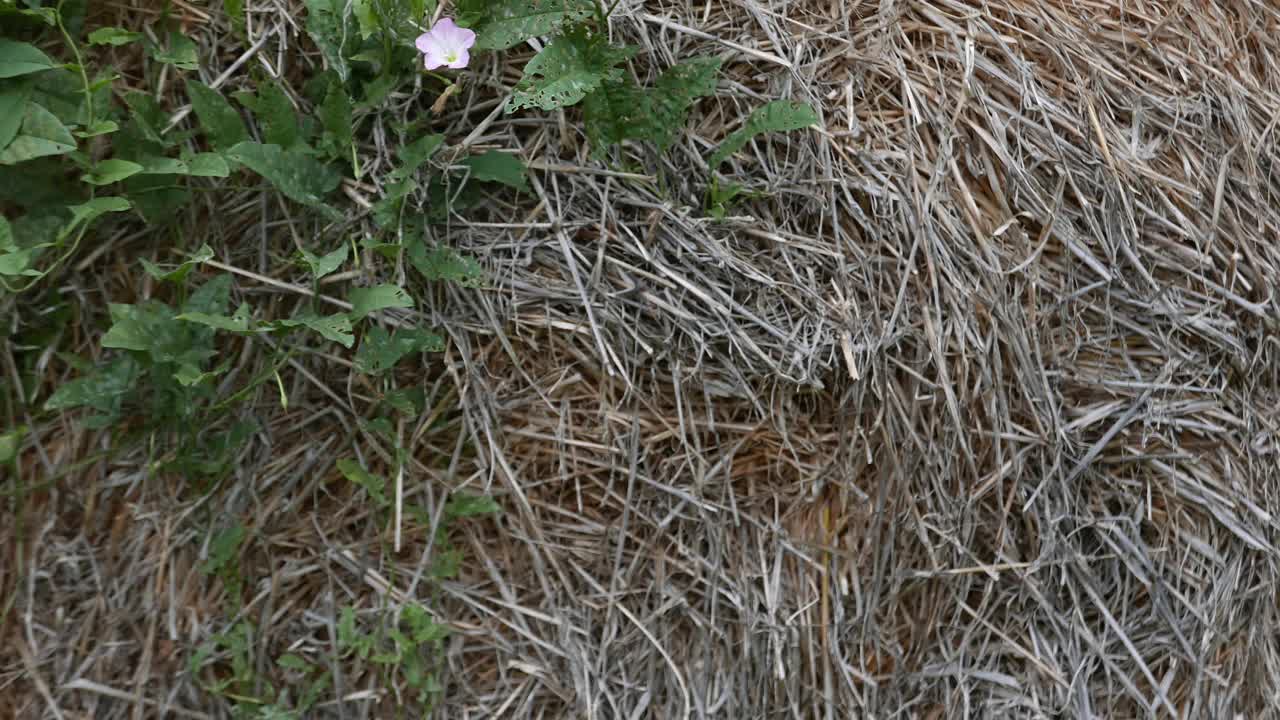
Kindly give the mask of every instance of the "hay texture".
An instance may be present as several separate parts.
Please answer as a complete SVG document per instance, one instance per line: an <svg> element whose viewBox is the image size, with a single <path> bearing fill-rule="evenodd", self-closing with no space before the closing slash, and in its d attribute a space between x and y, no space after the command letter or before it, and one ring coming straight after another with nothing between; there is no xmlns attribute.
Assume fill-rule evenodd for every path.
<svg viewBox="0 0 1280 720"><path fill-rule="evenodd" d="M660 2L622 2L610 31L643 48L637 70L652 76L679 59L715 53L727 61L717 95L698 104L687 137L661 158L640 145L592 157L575 115L497 114L492 86L511 83L528 49L485 61L448 116L451 142L519 150L533 168L531 196L501 198L437 231L439 240L482 260L488 285L439 291L424 310L452 339L441 364L419 370L447 420L424 426L405 492L430 508L452 489L493 495L506 511L499 520L460 524L453 536L465 559L460 577L435 586L421 579L430 533L408 533L403 553L383 556L359 502L314 497L348 446L316 439L358 405L342 366L308 355L289 417L276 417L271 443L244 456L241 489L214 501L252 523L257 585L248 591L263 653L327 648L336 607L421 599L452 626L439 717L729 718L1276 717L1280 706L1280 620L1276 547L1280 506L1280 11L1273 2L827 1ZM27 546L38 572L19 604L50 632L20 628L32 717L104 707L125 718L149 698L213 716L225 711L161 651L213 631L212 581L191 572L205 539L180 521L194 501L131 481L119 465L96 488L132 518L113 548L76 522L52 519ZM719 170L746 189L721 222L705 214L706 156L755 106L782 97L818 108L821 128L757 139ZM396 700L376 675L346 675L316 713L350 718L374 711L365 692ZM111 627L98 639L62 637L55 608ZM149 590L112 593L112 562ZM229 253L230 265L257 268L256 249ZM88 502L84 486L64 491L64 502ZM298 38L298 28L280 22L279 38Z"/></svg>

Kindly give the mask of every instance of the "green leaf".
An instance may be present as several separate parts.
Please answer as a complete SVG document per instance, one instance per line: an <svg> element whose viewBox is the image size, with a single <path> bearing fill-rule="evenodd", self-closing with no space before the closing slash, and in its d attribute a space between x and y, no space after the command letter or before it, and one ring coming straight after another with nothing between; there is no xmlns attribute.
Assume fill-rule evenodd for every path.
<svg viewBox="0 0 1280 720"><path fill-rule="evenodd" d="M8 464L12 462L16 459L22 440L25 435L27 430L26 426L18 426L17 428L0 435L0 464Z"/></svg>
<svg viewBox="0 0 1280 720"><path fill-rule="evenodd" d="M124 357L83 377L60 386L45 403L45 410L64 410L88 405L103 412L110 412L118 406L123 397L133 389L140 369L136 361L129 357Z"/></svg>
<svg viewBox="0 0 1280 720"><path fill-rule="evenodd" d="M319 49L330 69L336 73L344 83L350 78L350 70L345 57L345 43L348 36L344 11L347 0L304 0L308 11L307 30Z"/></svg>
<svg viewBox="0 0 1280 720"><path fill-rule="evenodd" d="M142 172L143 166L133 162L117 159L108 159L99 162L90 173L83 175L81 179L85 182L97 186L102 186L121 181Z"/></svg>
<svg viewBox="0 0 1280 720"><path fill-rule="evenodd" d="M0 150L6 148L12 140L16 137L24 118L23 110L29 93L26 85L20 84L0 92Z"/></svg>
<svg viewBox="0 0 1280 720"><path fill-rule="evenodd" d="M235 572L237 569L235 561L248 530L242 525L237 523L215 534L210 544L208 556L201 567L201 572L210 575L214 575L224 572Z"/></svg>
<svg viewBox="0 0 1280 720"><path fill-rule="evenodd" d="M298 120L293 106L288 97L277 84L268 82L256 94L245 92L235 94L236 99L252 111L262 131L263 137L266 143L279 145L286 149L292 148L300 142Z"/></svg>
<svg viewBox="0 0 1280 720"><path fill-rule="evenodd" d="M5 254L0 254L0 275L11 276L22 276L39 277L41 273L30 268L35 251L31 249L24 249L9 252Z"/></svg>
<svg viewBox="0 0 1280 720"><path fill-rule="evenodd" d="M417 188L417 184L412 178L388 184L381 199L373 205L371 214L376 224L380 227L386 228L395 225L403 205L403 199ZM398 245L390 246L398 250Z"/></svg>
<svg viewBox="0 0 1280 720"><path fill-rule="evenodd" d="M277 658L276 663L281 668L298 672L309 672L312 666L299 656L291 653L288 653Z"/></svg>
<svg viewBox="0 0 1280 720"><path fill-rule="evenodd" d="M469 168L471 179L488 182L497 182L517 189L523 192L529 191L525 164L516 154L491 151L465 159L462 164Z"/></svg>
<svg viewBox="0 0 1280 720"><path fill-rule="evenodd" d="M364 488L378 507L383 508L389 506L390 502L386 494L386 480L380 476L371 474L355 461L347 459L339 459L336 464L338 469L346 479Z"/></svg>
<svg viewBox="0 0 1280 720"><path fill-rule="evenodd" d="M76 149L76 141L70 132L54 114L35 102L27 102L21 128L10 144L0 154L0 165L12 165L36 158L70 153Z"/></svg>
<svg viewBox="0 0 1280 720"><path fill-rule="evenodd" d="M220 313L225 312L229 303L232 283L232 278L230 274L221 274L212 278L188 297L181 307L181 311L185 313L193 312ZM201 256L209 248L203 247L197 257Z"/></svg>
<svg viewBox="0 0 1280 720"><path fill-rule="evenodd" d="M185 175L199 177L213 177L220 178L227 177L230 173L229 167L225 159L218 153L196 153L180 158L172 158L148 156L139 159L142 169L139 174L144 175Z"/></svg>
<svg viewBox="0 0 1280 720"><path fill-rule="evenodd" d="M767 132L779 132L797 130L817 124L819 119L814 110L805 104L788 101L774 101L754 111L740 129L729 135L715 152L709 161L709 166L713 171L728 157L744 147L755 136Z"/></svg>
<svg viewBox="0 0 1280 720"><path fill-rule="evenodd" d="M642 140L654 143L660 152L665 151L686 123L689 110L697 98L714 94L716 78L721 62L720 58L699 58L668 68L649 91L643 91L628 77L605 83L584 100L586 131L596 152L603 152L608 146L628 140Z"/></svg>
<svg viewBox="0 0 1280 720"><path fill-rule="evenodd" d="M0 215L0 251L14 251L19 249L15 241L11 225L7 219Z"/></svg>
<svg viewBox="0 0 1280 720"><path fill-rule="evenodd" d="M590 0L465 0L457 5L464 15L473 15L482 18L477 28L476 48L498 50L507 49L531 38L551 34L566 25L578 24L590 19L594 14L594 9Z"/></svg>
<svg viewBox="0 0 1280 720"><path fill-rule="evenodd" d="M178 32L172 30L169 34L169 45L168 49L157 47L152 49L152 58L160 63L172 65L182 70L193 71L198 69L198 49L194 41Z"/></svg>
<svg viewBox="0 0 1280 720"><path fill-rule="evenodd" d="M300 251L304 261L309 267L315 279L318 280L334 272L347 260L349 252L349 245L343 243L335 250L322 256L318 256L304 249Z"/></svg>
<svg viewBox="0 0 1280 720"><path fill-rule="evenodd" d="M454 493L446 504L445 513L449 519L462 518L488 514L499 514L503 509L492 497L472 495L461 493Z"/></svg>
<svg viewBox="0 0 1280 720"><path fill-rule="evenodd" d="M619 80L623 72L615 66L633 56L637 49L633 47L617 48L612 46L601 36L589 37L583 32L573 32L556 38L526 65L522 79L514 88L514 92L505 109L509 113L528 106L548 111L576 104L606 81Z"/></svg>
<svg viewBox="0 0 1280 720"><path fill-rule="evenodd" d="M31 44L4 39L0 39L0 78L11 78L44 71L58 66L43 52Z"/></svg>
<svg viewBox="0 0 1280 720"><path fill-rule="evenodd" d="M328 316L306 315L296 318L277 320L270 326L287 328L300 326L309 328L329 340L336 342L350 349L354 343L351 320L347 314L339 313Z"/></svg>
<svg viewBox="0 0 1280 720"><path fill-rule="evenodd" d="M356 354L355 363L357 370L367 374L379 374L391 368L405 356L413 353L428 352L441 352L444 348L444 339L437 334L422 330L399 330L392 334L380 327L375 326L367 331Z"/></svg>
<svg viewBox="0 0 1280 720"><path fill-rule="evenodd" d="M91 125L82 130L72 133L77 137L84 139L96 137L117 132L120 126L114 121L108 120L97 120Z"/></svg>
<svg viewBox="0 0 1280 720"><path fill-rule="evenodd" d="M203 244L192 257L171 270L164 270L145 259L141 259L145 271L157 280L180 283L184 280L192 268L214 258L214 254L212 250L207 244Z"/></svg>
<svg viewBox="0 0 1280 720"><path fill-rule="evenodd" d="M215 149L224 150L249 139L249 134L238 111L217 91L196 80L188 80L186 84L188 95L201 126Z"/></svg>
<svg viewBox="0 0 1280 720"><path fill-rule="evenodd" d="M139 40L144 37L141 33L129 31L116 27L104 27L95 30L89 34L88 38L91 45L101 45L122 46Z"/></svg>
<svg viewBox="0 0 1280 720"><path fill-rule="evenodd" d="M177 315L175 319L195 323L219 330L239 333L250 332L252 328L251 309L247 303L243 303L232 316L199 312L187 312Z"/></svg>
<svg viewBox="0 0 1280 720"><path fill-rule="evenodd" d="M354 320L360 319L373 312L389 308L406 308L413 307L414 301L403 288L389 283L368 288L353 288L349 296L349 300L353 306L350 316Z"/></svg>
<svg viewBox="0 0 1280 720"><path fill-rule="evenodd" d="M407 249L410 262L427 280L455 282L465 286L478 287L483 281L483 272L478 263L472 258L460 255L447 247L439 246L427 250L421 239L412 239Z"/></svg>
<svg viewBox="0 0 1280 720"><path fill-rule="evenodd" d="M105 196L95 198L85 203L67 208L72 212L72 218L59 230L54 244L63 242L77 231L82 224L89 224L102 215L109 213L128 211L132 206L129 201L122 197L112 196Z"/></svg>
<svg viewBox="0 0 1280 720"><path fill-rule="evenodd" d="M414 176L418 169L436 153L445 140L445 136L441 134L435 134L422 137L402 147L399 151L400 167L392 171L390 175L393 180L403 180Z"/></svg>
<svg viewBox="0 0 1280 720"><path fill-rule="evenodd" d="M239 143L226 152L227 157L247 167L267 180L287 197L305 205L332 210L322 198L338 187L342 177L329 167L304 152L293 150L286 151L279 146L248 141Z"/></svg>
<svg viewBox="0 0 1280 720"><path fill-rule="evenodd" d="M221 155L214 153L195 153L183 158L188 167L188 174L194 177L227 178L231 171L226 161Z"/></svg>
<svg viewBox="0 0 1280 720"><path fill-rule="evenodd" d="M389 392L383 397L383 401L404 415L414 417L421 414L425 407L426 398L424 389L418 386L394 390Z"/></svg>

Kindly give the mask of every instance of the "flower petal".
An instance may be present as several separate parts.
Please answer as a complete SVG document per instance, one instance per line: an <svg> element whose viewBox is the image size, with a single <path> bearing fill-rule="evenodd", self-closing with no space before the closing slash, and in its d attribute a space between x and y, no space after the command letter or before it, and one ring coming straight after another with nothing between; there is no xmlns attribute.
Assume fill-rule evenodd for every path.
<svg viewBox="0 0 1280 720"><path fill-rule="evenodd" d="M455 61L446 65L452 69L461 69L466 67L469 62L469 52L464 48L457 51Z"/></svg>
<svg viewBox="0 0 1280 720"><path fill-rule="evenodd" d="M447 64L442 53L426 53L424 56L424 65L427 70L434 70Z"/></svg>

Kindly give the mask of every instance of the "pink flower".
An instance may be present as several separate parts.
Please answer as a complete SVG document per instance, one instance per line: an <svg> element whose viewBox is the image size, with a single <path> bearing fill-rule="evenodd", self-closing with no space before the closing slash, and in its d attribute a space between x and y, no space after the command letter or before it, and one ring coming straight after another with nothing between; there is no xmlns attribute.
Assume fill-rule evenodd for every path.
<svg viewBox="0 0 1280 720"><path fill-rule="evenodd" d="M442 66L454 69L465 68L469 62L469 50L476 42L476 33L470 30L458 27L452 19L447 17L441 19L426 33L417 38L415 45L424 55L425 66L427 70L433 70Z"/></svg>

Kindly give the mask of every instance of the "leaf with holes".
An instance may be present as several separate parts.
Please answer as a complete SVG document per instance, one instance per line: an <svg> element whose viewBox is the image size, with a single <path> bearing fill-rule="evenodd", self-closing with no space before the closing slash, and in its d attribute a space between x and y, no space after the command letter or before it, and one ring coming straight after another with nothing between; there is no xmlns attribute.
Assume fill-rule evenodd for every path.
<svg viewBox="0 0 1280 720"><path fill-rule="evenodd" d="M316 332L326 339L336 342L348 348L352 347L354 343L351 320L347 314L339 313L328 316L304 315L299 317L274 321L268 327L279 328L305 327Z"/></svg>
<svg viewBox="0 0 1280 720"><path fill-rule="evenodd" d="M407 252L411 264L428 280L455 282L468 287L478 287L482 283L484 275L479 263L472 258L460 255L448 247L427 248L421 239L414 238L410 240Z"/></svg>
<svg viewBox="0 0 1280 720"><path fill-rule="evenodd" d="M525 107L534 107L548 111L576 104L606 81L616 81L622 77L622 70L615 66L629 59L637 52L635 47L614 48L601 36L590 37L582 30L557 37L525 66L523 75L506 107L506 112L510 113Z"/></svg>
<svg viewBox="0 0 1280 720"><path fill-rule="evenodd" d="M709 161L709 167L714 171L725 159L745 146L751 139L760 134L768 132L782 132L796 130L817 124L819 119L814 110L805 104L788 101L775 101L755 110L748 118L741 128L728 136L717 149Z"/></svg>
<svg viewBox="0 0 1280 720"><path fill-rule="evenodd" d="M476 49L502 50L510 48L528 39L552 34L564 26L578 24L591 18L595 12L590 0L462 0L456 4L461 16L477 33Z"/></svg>
<svg viewBox="0 0 1280 720"><path fill-rule="evenodd" d="M365 334L355 358L355 365L359 371L369 374L379 374L391 368L404 357L412 353L429 352L441 352L444 348L444 339L437 334L422 330L410 329L389 333L381 327L373 327Z"/></svg>

